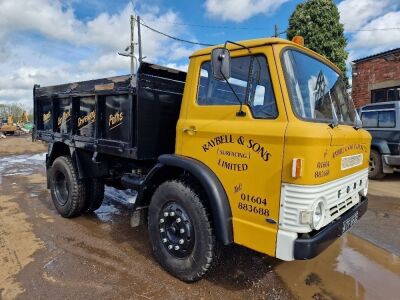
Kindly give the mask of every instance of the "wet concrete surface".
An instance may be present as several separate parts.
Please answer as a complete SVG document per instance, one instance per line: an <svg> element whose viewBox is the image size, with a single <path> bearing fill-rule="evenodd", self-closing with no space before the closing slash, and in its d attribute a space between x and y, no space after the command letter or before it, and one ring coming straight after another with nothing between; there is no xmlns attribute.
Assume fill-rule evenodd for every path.
<svg viewBox="0 0 400 300"><path fill-rule="evenodd" d="M399 250L397 228L392 227L393 238L384 235L380 237L387 245L385 249L393 249L392 253L379 247L381 241L377 239L378 233L369 234L368 226L377 226L381 217L357 224L357 234L363 238L348 234L336 242L317 258L309 261L283 262L238 246L224 248L220 263L204 280L191 284L181 282L163 271L153 259L145 226L134 228L129 227L129 213L130 205L127 201L133 194L121 192L108 187L102 208L92 214L73 219L65 219L59 216L55 210L45 183L44 154L0 157L0 299L92 299L96 298L173 299L366 299L397 299L400 283L400 259L394 253ZM390 218L398 217L400 198L370 195L371 218L381 213L390 213ZM389 203L383 212L380 203L385 201Z"/></svg>
<svg viewBox="0 0 400 300"><path fill-rule="evenodd" d="M352 230L353 233L364 238L378 246L383 248L390 252L400 256L400 234L398 230L400 227L400 173L397 173L388 175L382 180L370 180L369 185L369 191L368 195L370 200L368 210L361 220L359 222Z"/></svg>

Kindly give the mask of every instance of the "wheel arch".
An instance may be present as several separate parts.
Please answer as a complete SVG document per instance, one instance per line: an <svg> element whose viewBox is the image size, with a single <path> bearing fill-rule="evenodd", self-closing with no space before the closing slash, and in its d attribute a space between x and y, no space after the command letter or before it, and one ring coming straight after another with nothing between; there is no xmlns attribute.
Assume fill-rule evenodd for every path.
<svg viewBox="0 0 400 300"><path fill-rule="evenodd" d="M137 201L139 205L148 204L152 194L157 186L162 182L171 178L176 178L183 173L188 173L196 179L207 194L208 199L212 214L215 232L218 239L225 245L233 243L233 235L232 214L231 209L227 195L220 181L211 169L201 162L194 159L178 155L167 154L159 156L158 163L148 174L142 184L142 188L138 195Z"/></svg>
<svg viewBox="0 0 400 300"><path fill-rule="evenodd" d="M48 152L46 156L46 166L48 170L51 167L55 159L60 156L67 156L71 158L73 165L77 172L79 179L82 179L96 177L94 178L106 176L108 173L108 167L106 163L102 162L93 162L93 152L87 151L82 150L74 147L69 146L62 142L56 142L54 143L50 143L48 147Z"/></svg>
<svg viewBox="0 0 400 300"><path fill-rule="evenodd" d="M69 146L64 143L60 142L56 142L54 143L49 143L48 147L48 151L46 157L46 166L47 168L51 167L51 166L56 158L60 156L71 156Z"/></svg>
<svg viewBox="0 0 400 300"><path fill-rule="evenodd" d="M371 143L371 149L374 150L378 151L381 154L390 154L390 150L386 140L380 139L373 139Z"/></svg>

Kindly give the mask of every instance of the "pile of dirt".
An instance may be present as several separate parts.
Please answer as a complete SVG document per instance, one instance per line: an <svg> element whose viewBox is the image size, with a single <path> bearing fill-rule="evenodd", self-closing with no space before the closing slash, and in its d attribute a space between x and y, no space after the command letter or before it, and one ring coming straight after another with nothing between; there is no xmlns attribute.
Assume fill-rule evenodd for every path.
<svg viewBox="0 0 400 300"><path fill-rule="evenodd" d="M7 138L0 138L0 156L4 156L16 154L31 153L41 153L46 152L47 148L46 144L40 141L32 142L32 139L30 135L29 136L25 135L26 136L7 136Z"/></svg>

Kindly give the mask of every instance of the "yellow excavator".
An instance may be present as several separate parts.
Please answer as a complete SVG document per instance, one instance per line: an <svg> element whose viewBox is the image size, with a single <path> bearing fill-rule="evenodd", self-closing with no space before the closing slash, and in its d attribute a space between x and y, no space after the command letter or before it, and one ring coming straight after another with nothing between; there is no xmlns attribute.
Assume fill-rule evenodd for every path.
<svg viewBox="0 0 400 300"><path fill-rule="evenodd" d="M14 135L14 134L17 130L17 126L15 125L14 124L13 116L11 115L9 115L7 119L7 122L2 124L0 129L0 133L1 132L7 135L7 134Z"/></svg>
<svg viewBox="0 0 400 300"><path fill-rule="evenodd" d="M21 115L19 123L24 124L29 123L28 113L27 115L26 111L23 111L22 115Z"/></svg>

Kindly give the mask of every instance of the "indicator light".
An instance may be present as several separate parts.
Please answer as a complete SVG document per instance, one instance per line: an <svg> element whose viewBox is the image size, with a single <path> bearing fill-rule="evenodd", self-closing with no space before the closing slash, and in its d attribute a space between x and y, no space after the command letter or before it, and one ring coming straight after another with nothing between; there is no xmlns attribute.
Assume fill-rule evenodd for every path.
<svg viewBox="0 0 400 300"><path fill-rule="evenodd" d="M298 178L302 176L303 163L303 159L298 158L294 158L293 160L292 167L292 177L294 178Z"/></svg>
<svg viewBox="0 0 400 300"><path fill-rule="evenodd" d="M304 46L304 37L300 36L296 35L298 36L294 36L292 39L292 43L293 42L299 45Z"/></svg>

